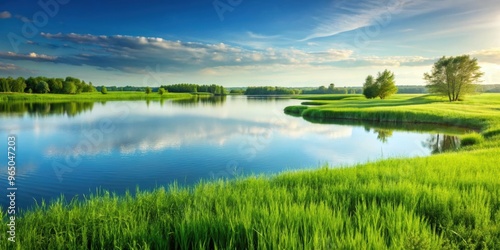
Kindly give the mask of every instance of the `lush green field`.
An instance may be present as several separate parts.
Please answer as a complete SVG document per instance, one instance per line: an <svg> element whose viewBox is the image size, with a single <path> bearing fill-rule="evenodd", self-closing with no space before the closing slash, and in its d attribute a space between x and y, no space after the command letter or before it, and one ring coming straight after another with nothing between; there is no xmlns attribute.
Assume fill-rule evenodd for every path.
<svg viewBox="0 0 500 250"><path fill-rule="evenodd" d="M0 102L23 101L34 101L38 102L51 101L97 101L120 100L144 100L167 99L189 98L193 96L188 93L167 93L160 95L157 93L153 93L147 94L143 92L111 92L111 91L106 94L103 94L99 92L83 93L73 95L67 94L36 94L14 93L0 93Z"/></svg>
<svg viewBox="0 0 500 250"><path fill-rule="evenodd" d="M358 119L375 121L444 123L472 127L481 130L481 134L466 135L463 139L472 145L458 151L411 159L391 159L335 169L325 167L311 171L286 172L275 176L263 176L243 178L237 180L202 183L190 188L171 187L139 192L135 195L116 196L103 192L89 196L85 202L65 204L61 201L39 207L24 213L16 221L16 245L7 241L7 213L2 209L3 224L0 249L18 248L23 249L497 249L500 245L500 135L500 95L490 94L474 96L461 103L447 103L435 97L398 95L388 100L364 100L358 97L351 97L318 101L323 105L301 108L287 108L287 112L323 119Z"/></svg>

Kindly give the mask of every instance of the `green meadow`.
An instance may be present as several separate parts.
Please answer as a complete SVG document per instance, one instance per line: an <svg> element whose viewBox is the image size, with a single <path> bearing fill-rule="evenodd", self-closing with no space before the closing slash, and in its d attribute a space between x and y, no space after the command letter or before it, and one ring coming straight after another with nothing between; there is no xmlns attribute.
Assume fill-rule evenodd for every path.
<svg viewBox="0 0 500 250"><path fill-rule="evenodd" d="M2 207L2 229L0 249L499 249L500 240L500 94L482 94L467 97L465 101L451 103L439 97L424 95L397 95L385 100L367 100L357 95L342 95L304 96L307 105L287 107L284 112L319 122L352 121L392 124L393 128L410 124L451 125L471 129L471 134L462 135L462 147L458 150L425 157L388 159L368 163L332 168L325 166L315 170L287 172L271 176L242 177L235 180L219 180L200 183L189 188L173 185L152 190L136 190L135 194L117 195L104 191L98 191L85 197L84 201L73 200L67 204L63 199L39 205L27 211L22 211L16 221L16 244L7 240L7 211Z"/></svg>

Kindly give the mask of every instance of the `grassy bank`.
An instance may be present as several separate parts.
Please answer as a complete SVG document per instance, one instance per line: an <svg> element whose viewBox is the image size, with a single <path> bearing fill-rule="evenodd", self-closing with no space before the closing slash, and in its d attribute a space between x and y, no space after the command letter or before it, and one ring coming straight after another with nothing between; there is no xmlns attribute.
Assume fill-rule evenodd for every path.
<svg viewBox="0 0 500 250"><path fill-rule="evenodd" d="M480 135L470 135L468 140L477 142L458 151L413 159L390 159L338 169L324 168L311 171L286 172L275 176L250 177L231 181L219 181L199 184L188 188L171 187L167 189L161 188L151 191L140 191L135 195L115 196L105 192L92 195L84 202L65 204L61 201L38 207L24 213L16 221L16 244L7 241L7 214L2 210L3 224L0 249L16 248L25 249L497 249L500 244L500 170L498 163L500 152L500 135L496 132L500 126L500 95L480 95L459 103L446 103L435 97L423 96L398 96L389 100L363 100L358 97L322 101L320 106L300 108L287 108L287 113L301 109L298 115L323 117L327 119L350 118L378 121L404 122L408 119L435 123L443 121L453 122L481 129L484 140L474 139ZM362 115L367 111L371 115Z"/></svg>
<svg viewBox="0 0 500 250"><path fill-rule="evenodd" d="M336 100L321 100L305 102L303 104L312 106L291 106L286 108L284 112L318 120L332 121L339 120L354 120L374 122L399 123L411 123L416 124L421 123L446 125L471 128L482 130L487 135L491 135L500 133L500 129L498 120L500 108L500 94L480 94L482 95L470 96L466 101L450 103L439 97L424 95L397 95L390 99L384 100L368 100L361 96L343 97L342 99Z"/></svg>
<svg viewBox="0 0 500 250"><path fill-rule="evenodd" d="M122 100L149 100L172 99L190 98L194 95L187 93L167 93L160 95L157 93L153 93L147 94L143 92L111 92L111 91L106 94L103 94L99 92L85 93L77 94L73 95L65 94L37 94L15 93L0 93L0 102L26 101L33 102L42 102L65 101L99 101Z"/></svg>

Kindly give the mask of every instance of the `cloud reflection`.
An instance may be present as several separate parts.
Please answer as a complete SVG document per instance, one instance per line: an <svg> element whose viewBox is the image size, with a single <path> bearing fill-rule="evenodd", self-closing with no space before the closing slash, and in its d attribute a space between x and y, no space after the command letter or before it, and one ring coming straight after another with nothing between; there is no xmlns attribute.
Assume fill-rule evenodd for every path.
<svg viewBox="0 0 500 250"><path fill-rule="evenodd" d="M236 119L228 119L213 117L183 116L166 117L136 117L132 120L126 120L114 124L115 130L111 133L105 134L101 143L94 147L78 147L79 142L86 139L83 134L99 126L96 120L86 128L77 128L69 126L64 127L66 134L80 134L67 143L51 145L45 149L45 155L49 157L66 155L69 151L79 155L95 155L116 152L126 155L130 154L160 151L167 149L179 149L186 146L192 146L207 145L217 147L224 147L228 141L235 142L244 140L250 137L267 137L276 135L285 137L298 138L311 134L315 134L332 139L344 137L349 137L352 133L351 127L333 125L327 126L312 124L305 126L301 125L302 121L298 119L277 123L272 120L258 119L253 121Z"/></svg>

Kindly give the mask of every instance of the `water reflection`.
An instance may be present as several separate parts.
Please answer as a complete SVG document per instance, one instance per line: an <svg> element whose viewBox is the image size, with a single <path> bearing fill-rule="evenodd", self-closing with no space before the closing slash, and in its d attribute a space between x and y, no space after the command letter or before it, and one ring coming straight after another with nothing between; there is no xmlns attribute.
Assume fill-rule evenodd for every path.
<svg viewBox="0 0 500 250"><path fill-rule="evenodd" d="M393 134L393 130L385 129L373 129L374 133L378 134L377 135L377 139L383 143L387 143L389 137L390 138Z"/></svg>
<svg viewBox="0 0 500 250"><path fill-rule="evenodd" d="M426 132L430 132L450 134L464 134L472 132L473 130L466 128L450 126L434 124L420 123L404 123L382 122L375 122L355 120L341 119L314 118L309 117L304 117L303 119L312 123L323 124L351 125L358 126L363 126L367 132L371 129L377 129L392 130L403 131Z"/></svg>
<svg viewBox="0 0 500 250"><path fill-rule="evenodd" d="M197 95L192 98L188 99L177 99L172 101L172 103L180 106L187 107L196 107L200 105L221 106L226 102L226 96L202 96L204 95L199 96Z"/></svg>
<svg viewBox="0 0 500 250"><path fill-rule="evenodd" d="M427 140L422 143L423 146L429 149L430 149L432 154L440 153L448 151L457 150L460 146L460 140L458 136L449 135L443 134L436 134L434 135L430 135L430 136Z"/></svg>
<svg viewBox="0 0 500 250"><path fill-rule="evenodd" d="M394 131L414 131L424 133L432 133L422 144L422 146L430 150L431 154L441 153L458 149L460 146L460 137L452 134L463 134L471 132L471 129L430 124L397 123L381 123L347 120L318 119L312 118L303 118L313 123L328 124L339 124L363 126L366 132L372 132L376 134L379 141L386 144L393 135Z"/></svg>
<svg viewBox="0 0 500 250"><path fill-rule="evenodd" d="M25 114L32 116L43 116L60 115L75 116L83 112L92 110L94 106L94 102L73 102L51 103L43 102L45 103L23 102L0 102L0 114L10 116L22 116Z"/></svg>
<svg viewBox="0 0 500 250"><path fill-rule="evenodd" d="M290 100L290 97L282 96L247 96L246 99L250 102L256 102L260 103L265 102L274 102Z"/></svg>
<svg viewBox="0 0 500 250"><path fill-rule="evenodd" d="M95 103L100 103L103 107L107 103L104 101L99 102L0 102L0 115L9 116L18 116L22 117L25 113L31 116L40 116L63 115L72 117L87 111L92 111ZM214 106L222 106L226 100L226 96L194 96L193 98L187 99L179 99L171 100L167 99L155 100L147 100L145 101L147 108L153 103L159 103L162 107L166 102L170 102L175 105L185 107L195 107L207 105Z"/></svg>

